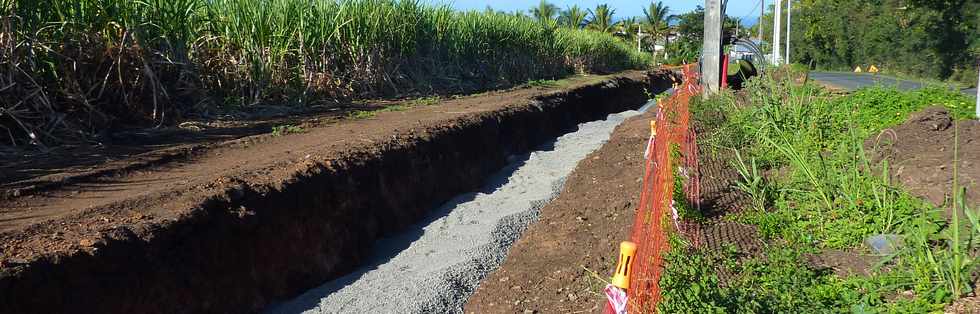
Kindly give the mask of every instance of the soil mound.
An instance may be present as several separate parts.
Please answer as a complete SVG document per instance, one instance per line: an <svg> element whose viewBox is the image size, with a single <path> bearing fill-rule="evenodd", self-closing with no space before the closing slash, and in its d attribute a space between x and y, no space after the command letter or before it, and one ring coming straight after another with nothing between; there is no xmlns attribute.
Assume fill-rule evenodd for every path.
<svg viewBox="0 0 980 314"><path fill-rule="evenodd" d="M886 160L889 164L889 173L892 179L901 184L914 195L921 197L938 206L948 204L952 199L954 171L958 172L958 185L966 188L966 201L968 206L975 206L980 203L980 166L980 122L973 120L954 121L944 107L932 106L912 114L905 123L883 131L879 134L866 140L865 147L876 165ZM958 148L958 161L954 168L954 152Z"/></svg>

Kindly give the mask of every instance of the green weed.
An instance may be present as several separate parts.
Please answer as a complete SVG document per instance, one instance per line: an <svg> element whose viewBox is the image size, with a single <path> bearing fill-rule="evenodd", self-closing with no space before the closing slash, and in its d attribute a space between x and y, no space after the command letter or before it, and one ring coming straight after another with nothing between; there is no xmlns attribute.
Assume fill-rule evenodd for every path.
<svg viewBox="0 0 980 314"><path fill-rule="evenodd" d="M526 85L530 87L550 88L557 87L559 83L555 80L547 80L541 79L543 80L530 80Z"/></svg>
<svg viewBox="0 0 980 314"><path fill-rule="evenodd" d="M785 245L770 247L765 250L765 257L747 259L739 261L741 253L730 245L716 252L703 249L693 249L687 244L675 238L665 258L667 267L660 282L664 296L658 307L660 313L794 313L847 312L851 304L862 304L864 298L871 300L880 300L880 296L863 293L860 281L843 280L825 272L815 271L801 265L802 252ZM730 275L724 283L717 275L722 271Z"/></svg>
<svg viewBox="0 0 980 314"><path fill-rule="evenodd" d="M736 158L732 163L742 180L736 182L736 188L745 193L751 198L754 209L761 210L765 210L767 205L772 197L773 187L765 182L766 179L760 171L755 158L751 159L750 164L746 164L738 150L734 150Z"/></svg>
<svg viewBox="0 0 980 314"><path fill-rule="evenodd" d="M431 106L439 103L441 99L437 96L428 96L402 102L398 104L385 106L379 109L367 110L355 110L348 113L347 118L350 119L362 119L375 117L378 113L387 112L403 111L414 107L425 106Z"/></svg>
<svg viewBox="0 0 980 314"><path fill-rule="evenodd" d="M301 133L305 131L301 127L294 125L280 125L272 127L272 136L278 137L283 136L289 134Z"/></svg>
<svg viewBox="0 0 980 314"><path fill-rule="evenodd" d="M688 178L688 174L682 171L684 164L684 160L678 143L671 143L669 148L670 164L673 174L673 192L672 199L674 208L681 219L699 221L704 219L702 214L690 204L684 190L684 185Z"/></svg>
<svg viewBox="0 0 980 314"><path fill-rule="evenodd" d="M373 110L355 110L350 112L349 112L347 116L348 119L361 119L372 118L376 116L378 112Z"/></svg>
<svg viewBox="0 0 980 314"><path fill-rule="evenodd" d="M437 96L429 96L427 97L421 97L411 101L407 103L408 108L409 107L422 106L429 106L437 104L440 102L440 98Z"/></svg>
<svg viewBox="0 0 980 314"><path fill-rule="evenodd" d="M975 289L970 281L977 273L976 251L980 240L976 211L964 205L962 188L956 187L952 219L944 218L941 209L913 196L889 181L888 161L872 162L865 151L864 140L880 133L882 129L901 123L913 112L930 105L943 105L957 118L971 118L975 110L963 96L945 89L929 88L908 93L881 87L868 88L842 97L835 96L812 84L799 84L786 75L755 78L748 82L743 99L727 93L705 100L693 99L691 106L695 120L707 129L698 140L716 151L735 151L733 163L741 178L734 186L749 195L755 207L764 208L736 214L732 219L757 226L760 232L772 245L766 249L766 258L741 260L734 256L704 252L694 254L668 255L667 270L661 284L665 286L663 312L775 312L804 310L808 312L926 312L940 310L946 303ZM898 234L905 243L900 251L882 259L870 277L839 278L833 274L810 270L800 255L830 249L861 250L863 239L875 234ZM738 278L716 291L708 291L715 283L710 277L716 265L729 266ZM779 169L780 176L764 176L765 171ZM701 300L681 303L681 299Z"/></svg>

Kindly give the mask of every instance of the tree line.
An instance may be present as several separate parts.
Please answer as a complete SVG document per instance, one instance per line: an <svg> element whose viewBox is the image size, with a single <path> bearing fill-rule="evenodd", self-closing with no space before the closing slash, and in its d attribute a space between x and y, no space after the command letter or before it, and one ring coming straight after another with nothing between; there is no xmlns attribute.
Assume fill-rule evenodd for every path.
<svg viewBox="0 0 980 314"><path fill-rule="evenodd" d="M516 11L511 14L529 16L540 23L557 27L589 29L612 34L639 47L643 51L653 54L656 61L671 64L697 62L701 52L703 37L703 27L704 9L700 6L689 12L678 14L672 14L672 9L661 1L652 1L644 7L642 16L617 18L615 9L605 4L599 4L594 8L583 8L576 5L561 8L545 0L541 0L538 4L525 11ZM726 17L723 28L727 35L735 34L737 29L747 31L736 18ZM639 41L636 37L642 33Z"/></svg>
<svg viewBox="0 0 980 314"><path fill-rule="evenodd" d="M512 12L516 15L526 15L541 23L555 27L589 29L612 34L628 42L638 45L640 49L649 52L656 52L655 45L667 45L668 33L672 30L671 23L678 17L670 14L670 8L661 1L652 2L643 9L643 16L617 18L615 8L611 8L608 4L599 4L592 8L583 8L576 5L561 8L545 0L541 0L537 5L527 10ZM641 33L643 34L638 41L637 36Z"/></svg>
<svg viewBox="0 0 980 314"><path fill-rule="evenodd" d="M980 55L980 1L976 0L800 0L794 2L792 11L791 54L792 62L808 65L815 69L848 70L858 66L865 67L872 64L888 72L935 79L975 84L977 79L977 59ZM772 8L762 21L764 41L770 42L772 34Z"/></svg>
<svg viewBox="0 0 980 314"><path fill-rule="evenodd" d="M833 70L849 70L859 66L866 67L873 64L887 72L976 85L978 59L980 55L980 0L795 0L792 9L792 28L790 46L792 62L804 64L814 69ZM603 3L587 9L576 6L561 8L545 0L541 0L538 4L525 12L519 11L513 14L526 14L538 21L556 27L582 28L611 33L634 44L639 28L645 34L639 41L640 48L654 54L655 60L670 64L696 62L701 53L704 11L702 7L682 14L671 14L670 8L661 1L650 2L644 9L642 16L617 19L616 10ZM740 20L727 16L723 25L726 37L742 29L741 37L756 37L762 27L762 47L771 51L774 6L770 5L762 19L750 28L742 28ZM787 20L788 10L783 10L783 21ZM788 23L783 22L783 35Z"/></svg>

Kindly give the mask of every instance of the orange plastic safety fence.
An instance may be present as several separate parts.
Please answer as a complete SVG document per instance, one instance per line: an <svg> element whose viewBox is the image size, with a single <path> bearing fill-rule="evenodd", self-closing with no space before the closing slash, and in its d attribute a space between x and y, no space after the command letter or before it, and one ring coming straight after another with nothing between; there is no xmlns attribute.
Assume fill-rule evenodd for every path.
<svg viewBox="0 0 980 314"><path fill-rule="evenodd" d="M640 201L630 239L637 244L636 260L631 276L631 282L629 291L630 313L654 313L661 294L659 283L663 266L663 254L669 249L668 232L675 231L689 239L697 240L697 223L684 223L675 209L675 201L682 201L695 210L699 210L699 195L698 158L695 132L690 125L689 102L692 97L698 97L701 92L696 73L690 64L683 68L684 84L674 87L674 95L657 103L656 126L656 135L650 144ZM674 175L682 176L684 200L674 200ZM680 158L676 158L674 151L680 152Z"/></svg>

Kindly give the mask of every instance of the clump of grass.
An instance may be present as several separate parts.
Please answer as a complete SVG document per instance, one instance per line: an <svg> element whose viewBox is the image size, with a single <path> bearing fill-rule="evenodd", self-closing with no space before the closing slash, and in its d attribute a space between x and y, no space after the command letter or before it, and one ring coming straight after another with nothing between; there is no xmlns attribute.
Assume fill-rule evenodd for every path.
<svg viewBox="0 0 980 314"><path fill-rule="evenodd" d="M745 193L750 197L752 204L754 210L765 210L773 197L772 193L773 189L772 185L768 183L759 168L755 159L751 159L749 163L745 162L738 150L734 151L736 159L732 163L739 175L741 180L736 182L736 188Z"/></svg>
<svg viewBox="0 0 980 314"><path fill-rule="evenodd" d="M421 97L413 100L409 102L408 106L412 107L419 106L429 106L434 105L439 103L440 99L438 96L430 96L426 97Z"/></svg>
<svg viewBox="0 0 980 314"><path fill-rule="evenodd" d="M440 99L438 96L429 96L425 97L422 97L407 101L402 102L398 104L385 106L379 109L369 110L355 110L347 114L349 119L362 119L375 117L378 113L385 112L403 111L414 107L425 106L431 106L439 103Z"/></svg>
<svg viewBox="0 0 980 314"><path fill-rule="evenodd" d="M294 125L280 125L272 127L272 136L278 137L283 136L289 134L301 133L305 131L301 127Z"/></svg>
<svg viewBox="0 0 980 314"><path fill-rule="evenodd" d="M946 106L958 118L970 117L974 112L962 95L942 89L928 89L912 92L876 87L838 98L816 86L793 80L793 75L755 78L748 83L744 99L730 94L692 103L693 116L708 129L700 137L708 139L701 144L715 146L719 152L737 150L734 163L742 178L737 187L753 196L754 205L762 210L746 211L731 218L757 226L771 244L764 258L735 263L737 258L722 256L708 264L728 265L739 275L732 284L712 292L679 288L679 292L708 301L703 304L668 302L663 307L674 312L698 312L702 309L723 309L729 311L751 311L804 308L818 312L858 311L923 312L941 310L945 304L975 289L970 281L978 271L975 253L978 247L976 212L963 204L962 190L957 187L953 218L944 218L941 209L911 195L889 181L888 163L872 164L864 149L864 140L885 128L903 122L910 113L935 104ZM902 249L880 262L886 269L873 269L870 277L839 278L830 273L809 270L800 255L830 249L860 250L864 238L877 234L897 234L905 240ZM668 255L666 278L676 271L688 276L709 276L714 267L690 265L691 257ZM763 177L760 172L780 169L779 177ZM669 289L665 289L665 300L678 300ZM710 282L696 283L708 289Z"/></svg>
<svg viewBox="0 0 980 314"><path fill-rule="evenodd" d="M673 208L677 211L678 217L685 220L698 221L702 221L704 218L701 212L690 204L684 189L685 184L688 179L686 172L682 170L684 166L684 159L680 147L678 143L671 143L669 149L669 165L672 171L673 183L672 194Z"/></svg>
<svg viewBox="0 0 980 314"><path fill-rule="evenodd" d="M376 116L377 115L377 111L365 110L356 110L349 113L348 112L347 118L350 119L363 119L372 118Z"/></svg>
<svg viewBox="0 0 980 314"><path fill-rule="evenodd" d="M528 81L526 85L530 87L552 88L558 86L558 85L557 81L553 80L539 79L541 80L532 80Z"/></svg>
<svg viewBox="0 0 980 314"><path fill-rule="evenodd" d="M867 290L859 280L838 278L801 266L800 261L804 253L791 247L783 245L769 247L765 251L765 258L753 258L739 262L743 254L729 244L718 250L697 249L673 236L671 248L665 256L666 268L660 281L663 297L657 308L659 313L780 313L809 312L846 312L866 306L865 298L874 299L878 295ZM719 268L732 275L723 283L719 277Z"/></svg>
<svg viewBox="0 0 980 314"><path fill-rule="evenodd" d="M585 72L598 73L645 67L650 58L633 50L631 45L609 34L577 29L556 29L526 17L494 12L458 12L445 5L435 6L412 0L105 0L0 0L0 127L10 135L12 145L64 139L125 121L133 123L166 123L175 119L178 113L216 106L234 107L266 103L305 105L360 98L435 91L466 92Z"/></svg>

